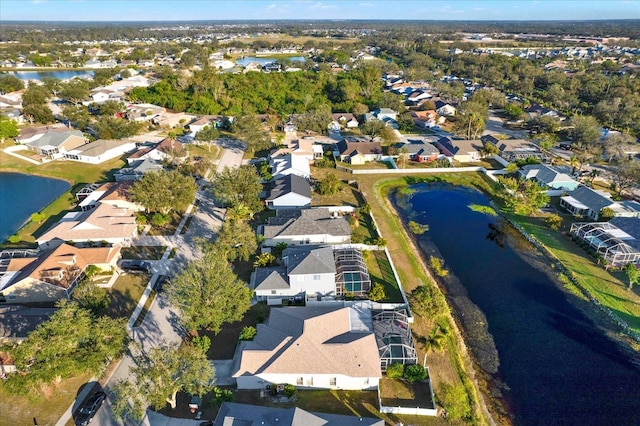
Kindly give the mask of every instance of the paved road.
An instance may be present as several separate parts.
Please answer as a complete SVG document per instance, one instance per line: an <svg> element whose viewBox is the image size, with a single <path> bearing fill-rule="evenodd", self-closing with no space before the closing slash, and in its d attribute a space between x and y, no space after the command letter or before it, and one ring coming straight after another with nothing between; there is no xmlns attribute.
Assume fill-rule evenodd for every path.
<svg viewBox="0 0 640 426"><path fill-rule="evenodd" d="M505 134L513 138L520 139L527 139L527 131L515 130L507 129L503 127L503 121L501 117L496 116L495 111L491 110L489 112L488 120L486 121L485 130L482 135L493 134Z"/></svg>
<svg viewBox="0 0 640 426"><path fill-rule="evenodd" d="M197 195L199 204L186 232L180 235L157 237L142 237L136 242L142 245L170 245L177 248L177 253L174 259L153 261L153 281L159 274L172 275L188 262L198 257L200 253L197 243L198 238L212 239L215 235L215 231L221 226L224 216L224 209L216 205L210 193L201 187ZM182 341L185 331L179 324L177 315L161 292L153 302L141 325L133 330L133 340L141 349L146 350L164 341L170 343ZM237 167L241 164L245 147L238 141L228 140L221 143L225 150L218 165L218 171L228 167ZM93 423L99 425L138 425L139 422L128 421L123 422L115 418L111 409L111 402L108 397L104 405L95 416ZM123 357L104 387L107 391L120 380L130 380L129 368L133 365L133 358L128 354ZM153 416L152 420L144 419L142 425L154 424L158 421L164 425L190 424L179 419L175 420ZM57 425L64 426L71 417L71 412L78 408L79 403L75 402L60 420ZM79 395L81 399L91 390L88 386L85 391ZM136 344L129 347L134 349Z"/></svg>

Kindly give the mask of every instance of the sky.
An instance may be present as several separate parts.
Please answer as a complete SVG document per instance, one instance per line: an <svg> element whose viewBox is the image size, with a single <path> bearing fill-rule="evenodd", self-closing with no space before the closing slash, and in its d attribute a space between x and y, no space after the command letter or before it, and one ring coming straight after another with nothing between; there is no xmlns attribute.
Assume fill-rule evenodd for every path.
<svg viewBox="0 0 640 426"><path fill-rule="evenodd" d="M200 20L353 19L472 20L581 20L604 19L640 19L640 0L485 0L411 0L272 0L268 1L218 0L175 1L171 0L0 0L0 27L3 21L22 20L45 21L167 21Z"/></svg>

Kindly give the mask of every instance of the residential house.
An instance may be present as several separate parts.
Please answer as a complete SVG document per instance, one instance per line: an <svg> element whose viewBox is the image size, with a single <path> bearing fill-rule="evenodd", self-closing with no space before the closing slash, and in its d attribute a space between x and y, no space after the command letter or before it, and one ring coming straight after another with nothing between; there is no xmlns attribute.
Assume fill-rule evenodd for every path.
<svg viewBox="0 0 640 426"><path fill-rule="evenodd" d="M351 238L351 231L349 223L346 217L333 213L328 208L314 208L312 209L292 209L288 210L282 209L276 211L276 216L269 218L267 224L259 226L258 233L264 237L263 246L272 247L284 242L289 245L314 244L336 244L349 243Z"/></svg>
<svg viewBox="0 0 640 426"><path fill-rule="evenodd" d="M122 95L118 92L103 88L93 90L90 96L94 103L103 103L109 100L113 100L120 101L122 100Z"/></svg>
<svg viewBox="0 0 640 426"><path fill-rule="evenodd" d="M538 146L524 139L505 139L494 142L486 142L495 146L499 151L498 155L506 162L514 162L520 160L525 160L532 158L545 162L549 160L549 156L540 150Z"/></svg>
<svg viewBox="0 0 640 426"><path fill-rule="evenodd" d="M1 115L15 121L16 123L20 125L25 123L25 119L23 114L21 110L19 109L16 109L12 110L7 110L0 112Z"/></svg>
<svg viewBox="0 0 640 426"><path fill-rule="evenodd" d="M328 126L329 130L338 131L345 129L349 129L358 128L359 123L353 114L347 113L333 113L333 119Z"/></svg>
<svg viewBox="0 0 640 426"><path fill-rule="evenodd" d="M543 106L538 104L533 104L523 109L527 115L528 120L533 120L543 116L547 116L559 119L561 114L554 110Z"/></svg>
<svg viewBox="0 0 640 426"><path fill-rule="evenodd" d="M270 158L274 158L285 155L290 154L297 156L302 156L308 160L309 164L313 164L315 160L323 158L324 153L323 150L323 146L315 143L313 137L304 137L302 138L293 140L286 148L281 148L270 154Z"/></svg>
<svg viewBox="0 0 640 426"><path fill-rule="evenodd" d="M39 155L53 159L62 158L68 152L82 146L88 142L88 140L81 131L75 130L69 130L61 131L49 130L43 135L34 141L24 144L29 150L37 152Z"/></svg>
<svg viewBox="0 0 640 426"><path fill-rule="evenodd" d="M475 162L480 161L483 145L480 140L464 140L452 139L447 137L443 137L438 140L436 144L441 153L447 157L459 162L464 163Z"/></svg>
<svg viewBox="0 0 640 426"><path fill-rule="evenodd" d="M55 247L66 241L73 241L77 243L83 243L99 241L104 241L113 245L129 245L137 235L137 224L133 209L115 207L107 203L99 203L93 210L69 213L36 240L41 250Z"/></svg>
<svg viewBox="0 0 640 426"><path fill-rule="evenodd" d="M637 264L640 260L640 241L636 238L637 232L637 223L630 223L631 221L638 222L640 219L636 218L613 218L610 222L578 222L572 223L570 230L570 234L579 239L608 264L604 267L612 266L620 269L630 263ZM625 224L625 222L620 222L621 219L628 221L626 224L635 235L630 234L624 229L618 226L620 224Z"/></svg>
<svg viewBox="0 0 640 426"><path fill-rule="evenodd" d="M411 111L411 116L414 123L417 127L422 128L431 128L446 121L446 117L438 116L435 110L427 110L425 111Z"/></svg>
<svg viewBox="0 0 640 426"><path fill-rule="evenodd" d="M605 191L594 190L586 186L580 185L575 190L568 192L568 195L560 197L560 206L564 208L575 216L588 218L595 221L599 220L603 209L607 208L612 209L616 217L640 217L640 204L633 202L617 202L611 199L611 194Z"/></svg>
<svg viewBox="0 0 640 426"><path fill-rule="evenodd" d="M181 162L188 158L188 153L181 143L171 138L166 138L151 147L140 149L129 156L127 159L128 164L132 164L141 160L153 160L159 162L168 161Z"/></svg>
<svg viewBox="0 0 640 426"><path fill-rule="evenodd" d="M103 162L123 155L126 153L136 150L136 142L127 139L109 140L100 139L81 146L76 149L72 149L64 154L64 158L70 160L93 164L99 164Z"/></svg>
<svg viewBox="0 0 640 426"><path fill-rule="evenodd" d="M274 179L278 179L293 174L305 179L309 178L311 173L308 158L302 155L286 154L276 157L270 158L269 162L271 169L271 173Z"/></svg>
<svg viewBox="0 0 640 426"><path fill-rule="evenodd" d="M132 104L127 107L126 117L130 120L138 122L151 121L155 119L162 114L166 112L166 109L162 107L150 104Z"/></svg>
<svg viewBox="0 0 640 426"><path fill-rule="evenodd" d="M173 128L184 125L195 119L195 116L183 113L184 112L175 113L167 112L162 113L154 119L154 123L158 125L163 128Z"/></svg>
<svg viewBox="0 0 640 426"><path fill-rule="evenodd" d="M15 93L13 94L8 94L0 95L0 108L13 108L22 109L22 95L19 93Z"/></svg>
<svg viewBox="0 0 640 426"><path fill-rule="evenodd" d="M384 426L384 421L380 419L345 415L310 412L297 407L287 408L261 406L227 402L223 402L212 426L252 425L277 426L316 426L329 425L352 426Z"/></svg>
<svg viewBox="0 0 640 426"><path fill-rule="evenodd" d="M455 107L450 104L445 102L441 100L436 100L438 101L435 101L436 112L438 115L445 116L453 116L455 115L457 111Z"/></svg>
<svg viewBox="0 0 640 426"><path fill-rule="evenodd" d="M238 348L239 358L233 377L236 378L238 389L264 389L266 385L290 384L300 388L363 390L376 389L382 375L377 344L373 332L359 328L352 329L352 308L287 307L289 308L272 308L267 322L258 324L256 337L251 341L241 342Z"/></svg>
<svg viewBox="0 0 640 426"><path fill-rule="evenodd" d="M431 99L432 95L429 91L421 89L417 89L413 91L406 97L406 101L413 105L418 105L420 104L427 99Z"/></svg>
<svg viewBox="0 0 640 426"><path fill-rule="evenodd" d="M542 186L551 190L557 190L572 191L578 187L579 183L568 174L555 167L541 164L524 165L519 172L524 179L531 179L536 181L542 185Z"/></svg>
<svg viewBox="0 0 640 426"><path fill-rule="evenodd" d="M115 266L117 261L120 257L120 247L101 247L79 248L64 243L54 248L45 250L36 257L15 257L10 259L6 267L6 271L0 278L0 303L31 303L54 302L62 299L69 298L78 282L82 279L84 271L88 265L94 265L103 270L109 270Z"/></svg>
<svg viewBox="0 0 640 426"><path fill-rule="evenodd" d="M335 145L334 156L341 161L354 165L360 165L374 161L380 161L382 154L382 148L380 143L361 139L351 138L346 138Z"/></svg>
<svg viewBox="0 0 640 426"><path fill-rule="evenodd" d="M140 211L145 210L143 206L130 200L129 189L132 185L132 181L123 181L121 182L110 182L103 184L89 184L76 193L76 197L79 203L78 206L81 210L86 211L90 210L103 203L108 204L116 208L129 209L135 211Z"/></svg>
<svg viewBox="0 0 640 426"><path fill-rule="evenodd" d="M42 137L49 131L66 132L69 130L64 124L56 124L47 126L28 127L20 129L20 135L15 138L16 143L27 144L33 142Z"/></svg>
<svg viewBox="0 0 640 426"><path fill-rule="evenodd" d="M407 154L410 160L418 162L429 162L437 159L440 154L439 150L433 145L422 140L416 140L408 139L407 142L401 143L397 143L395 146L399 155Z"/></svg>
<svg viewBox="0 0 640 426"><path fill-rule="evenodd" d="M131 180L140 180L147 172L162 170L164 167L161 161L148 158L145 159L128 162L129 166L121 169L115 172L114 175L116 182Z"/></svg>
<svg viewBox="0 0 640 426"><path fill-rule="evenodd" d="M310 207L311 203L311 186L307 180L295 174L290 174L278 179L274 180L268 197L265 199L266 207L273 210L282 209L297 209Z"/></svg>

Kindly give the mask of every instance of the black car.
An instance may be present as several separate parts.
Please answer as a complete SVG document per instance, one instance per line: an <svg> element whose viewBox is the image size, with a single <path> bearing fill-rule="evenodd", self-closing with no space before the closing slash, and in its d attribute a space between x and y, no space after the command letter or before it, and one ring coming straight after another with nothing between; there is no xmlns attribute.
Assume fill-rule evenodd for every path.
<svg viewBox="0 0 640 426"><path fill-rule="evenodd" d="M121 262L120 267L123 271L128 272L139 272L150 273L151 268L151 264L149 262L138 260L125 260Z"/></svg>
<svg viewBox="0 0 640 426"><path fill-rule="evenodd" d="M102 391L99 391L92 394L82 405L80 409L79 409L75 418L75 422L76 426L85 426L89 424L92 420L94 416L103 403L106 398L106 393Z"/></svg>
<svg viewBox="0 0 640 426"><path fill-rule="evenodd" d="M155 291L158 293L162 292L166 284L170 283L170 278L166 275L159 275L157 278L155 285Z"/></svg>

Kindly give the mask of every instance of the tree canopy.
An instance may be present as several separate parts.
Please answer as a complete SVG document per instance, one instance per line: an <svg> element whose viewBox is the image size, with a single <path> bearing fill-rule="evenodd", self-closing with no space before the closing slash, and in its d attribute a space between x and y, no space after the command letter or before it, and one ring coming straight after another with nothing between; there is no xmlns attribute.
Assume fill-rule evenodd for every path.
<svg viewBox="0 0 640 426"><path fill-rule="evenodd" d="M143 178L135 182L130 189L130 194L133 200L143 205L148 211L166 214L172 211L180 211L185 209L194 200L197 189L197 185L191 176L186 176L174 170L171 171L161 170L146 173Z"/></svg>
<svg viewBox="0 0 640 426"><path fill-rule="evenodd" d="M130 368L131 380L122 380L118 382L112 391L113 399L113 412L122 419L130 417L138 420L143 418L147 405L158 411L168 404L173 408L176 408L176 395L180 390L193 395L203 395L211 390L215 382L215 372L205 353L199 348L190 344L177 345L164 343L146 351L142 351L134 356L134 363Z"/></svg>
<svg viewBox="0 0 640 426"><path fill-rule="evenodd" d="M0 114L0 140L3 144L5 139L10 138L16 138L19 134L19 130L17 122L14 120Z"/></svg>
<svg viewBox="0 0 640 426"><path fill-rule="evenodd" d="M60 309L33 331L24 342L14 347L10 352L19 373L11 376L8 380L18 393L36 389L43 384L48 384L59 378L68 378L88 370L94 374L100 373L107 362L122 354L127 337L124 319L113 319L106 317L94 317L89 310L81 308L78 303L65 301L60 305Z"/></svg>
<svg viewBox="0 0 640 426"><path fill-rule="evenodd" d="M246 207L252 214L262 210L262 203L258 197L263 188L257 170L252 166L241 166L237 168L225 168L222 172L216 173L212 180L214 184L212 191L216 199L220 200L226 207L236 207L242 205Z"/></svg>
<svg viewBox="0 0 640 426"><path fill-rule="evenodd" d="M256 234L251 226L244 221L238 220L226 220L223 224L217 236L216 243L218 249L226 254L226 258L230 261L240 260L247 261L257 250L258 246Z"/></svg>
<svg viewBox="0 0 640 426"><path fill-rule="evenodd" d="M169 300L180 312L181 320L189 330L208 329L218 333L221 329L222 324L241 320L244 314L250 307L251 291L246 284L236 276L228 262L225 255L217 250L213 248L205 251L205 255L201 258L189 263L183 271L175 277L168 291Z"/></svg>
<svg viewBox="0 0 640 426"><path fill-rule="evenodd" d="M9 74L5 75L0 75L0 93L4 94L20 90L24 88L24 82L18 78L12 75Z"/></svg>

